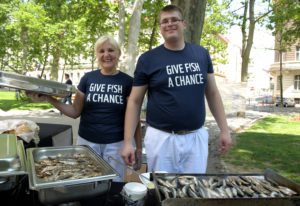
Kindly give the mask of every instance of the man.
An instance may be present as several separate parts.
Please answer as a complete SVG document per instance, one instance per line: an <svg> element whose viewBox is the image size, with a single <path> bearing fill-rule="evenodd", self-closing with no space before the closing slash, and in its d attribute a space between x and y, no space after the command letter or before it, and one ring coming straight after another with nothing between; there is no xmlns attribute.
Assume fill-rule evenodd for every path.
<svg viewBox="0 0 300 206"><path fill-rule="evenodd" d="M72 94L69 95L65 97L64 98L62 102L66 104L72 104ZM70 78L69 74L65 73L64 77L65 75L65 81L66 79L65 84L73 85L72 84L72 82Z"/></svg>
<svg viewBox="0 0 300 206"><path fill-rule="evenodd" d="M144 95L148 90L148 99L146 120L148 125L144 140L147 157L148 171L164 171L176 173L206 173L208 150L208 132L203 127L205 120L205 97L206 97L209 107L220 129L220 150L223 154L228 151L232 142L221 98L214 77L212 63L209 54L206 49L198 45L191 44L184 41L184 29L186 28L181 9L173 5L168 5L163 8L159 16L160 30L165 42L156 48L141 55L138 60L135 72L133 87L128 101L125 119L124 146L121 154L126 164L131 165L135 162L133 145L131 143L139 117Z"/></svg>

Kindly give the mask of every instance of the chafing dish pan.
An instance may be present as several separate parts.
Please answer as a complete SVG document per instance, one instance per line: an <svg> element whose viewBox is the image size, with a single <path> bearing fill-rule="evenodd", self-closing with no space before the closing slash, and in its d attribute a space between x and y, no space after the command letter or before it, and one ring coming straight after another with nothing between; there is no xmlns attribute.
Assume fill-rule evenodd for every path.
<svg viewBox="0 0 300 206"><path fill-rule="evenodd" d="M7 134L1 134L0 137L0 161L3 161L4 159L15 158L18 156L17 151L17 139L15 135Z"/></svg>
<svg viewBox="0 0 300 206"><path fill-rule="evenodd" d="M51 147L31 148L27 149L27 164L29 176L29 188L38 191L39 201L44 204L55 204L74 201L108 192L110 187L111 181L114 177L118 176L118 173L106 162L93 151L90 147L86 146L68 146L64 147ZM96 164L101 170L101 176L89 177L78 179L45 180L37 176L37 172L35 168L35 162L42 160L49 157L58 156L56 155L67 156L73 155L76 154L84 154L88 156L94 160Z"/></svg>
<svg viewBox="0 0 300 206"><path fill-rule="evenodd" d="M284 206L300 206L300 185L299 185L276 173L272 170L268 169L262 174L185 174L163 173L153 173L153 176L155 185L156 203L157 205L168 206L219 206L217 205L228 206L266 206L266 205L271 206L279 205ZM159 179L165 180L174 177L183 176L185 175L195 177L199 179L208 179L211 177L215 177L223 179L231 176L234 177L239 177L243 176L256 178L269 181L276 184L287 187L297 192L296 196L282 197L259 197L255 196L251 197L213 198L195 198L190 197L178 198L165 198L162 192L161 183Z"/></svg>
<svg viewBox="0 0 300 206"><path fill-rule="evenodd" d="M2 177L9 176L26 174L27 173L25 163L26 162L25 157L25 153L23 143L21 139L17 141L17 137L15 135L7 134L1 134L0 137L0 176Z"/></svg>
<svg viewBox="0 0 300 206"><path fill-rule="evenodd" d="M23 90L36 92L48 95L62 97L68 96L70 93L74 93L76 91L75 87L71 85L48 80L41 79L27 76L13 73L3 72L1 70L0 75L0 86L8 87Z"/></svg>
<svg viewBox="0 0 300 206"><path fill-rule="evenodd" d="M20 178L21 178L21 175L26 175L27 173L25 163L26 163L24 146L22 140L17 140L17 136L10 134L1 134L0 137L0 191L5 191L10 190L15 187L18 183Z"/></svg>

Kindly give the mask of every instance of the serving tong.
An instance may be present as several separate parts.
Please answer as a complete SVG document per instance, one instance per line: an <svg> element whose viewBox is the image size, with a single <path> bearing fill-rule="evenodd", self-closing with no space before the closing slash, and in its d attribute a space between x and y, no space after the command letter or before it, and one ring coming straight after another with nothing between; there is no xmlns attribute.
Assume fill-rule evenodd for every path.
<svg viewBox="0 0 300 206"><path fill-rule="evenodd" d="M131 166L125 164L125 163L118 160L111 156L107 156L108 160L112 160L118 163L123 165L124 166L128 169L135 174L139 176L140 180L141 179L143 178L148 180L148 182L146 183L142 181L143 184L149 189L154 189L155 187L154 183L150 180L151 179L145 176L141 173L137 171Z"/></svg>

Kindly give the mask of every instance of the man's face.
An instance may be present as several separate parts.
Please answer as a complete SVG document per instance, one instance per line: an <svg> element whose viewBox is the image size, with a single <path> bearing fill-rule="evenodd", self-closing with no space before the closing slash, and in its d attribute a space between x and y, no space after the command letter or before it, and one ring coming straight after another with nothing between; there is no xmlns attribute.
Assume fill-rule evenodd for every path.
<svg viewBox="0 0 300 206"><path fill-rule="evenodd" d="M179 12L175 11L170 11L172 12L162 12L160 16L160 23L159 21L160 27L160 31L165 41L177 41L183 39L183 33L186 26L184 20L183 22L182 17Z"/></svg>

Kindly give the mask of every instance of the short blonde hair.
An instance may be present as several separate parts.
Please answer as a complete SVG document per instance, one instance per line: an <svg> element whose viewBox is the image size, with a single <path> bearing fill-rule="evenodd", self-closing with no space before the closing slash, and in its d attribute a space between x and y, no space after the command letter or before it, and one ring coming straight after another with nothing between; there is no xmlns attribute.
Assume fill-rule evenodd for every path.
<svg viewBox="0 0 300 206"><path fill-rule="evenodd" d="M107 35L103 36L102 36L99 38L98 39L95 44L94 49L95 49L95 53L97 53L97 49L101 46L106 42L109 42L114 48L118 50L120 57L121 55L121 50L119 45L116 40L112 37Z"/></svg>

